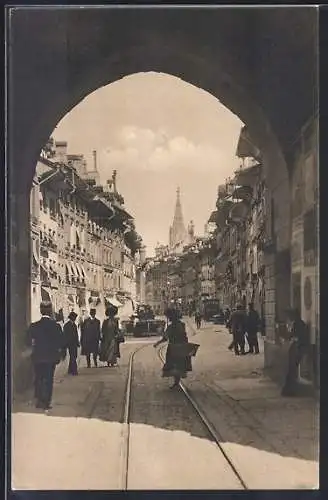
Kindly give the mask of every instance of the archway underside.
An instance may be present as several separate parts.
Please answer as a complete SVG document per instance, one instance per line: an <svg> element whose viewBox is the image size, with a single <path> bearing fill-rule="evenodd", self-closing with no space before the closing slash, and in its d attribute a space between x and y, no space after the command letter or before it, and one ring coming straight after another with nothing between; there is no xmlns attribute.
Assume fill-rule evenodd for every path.
<svg viewBox="0 0 328 500"><path fill-rule="evenodd" d="M316 13L315 9L254 9L240 10L232 9L199 11L195 17L187 10L139 11L118 10L102 11L77 10L30 11L16 9L11 19L12 28L11 37L12 57L10 63L9 88L11 141L9 151L12 198L12 210L16 210L16 231L19 241L15 249L12 275L13 293L17 292L14 310L21 310L24 305L19 297L26 284L29 266L28 233L28 195L39 152L58 122L85 97L99 88L132 73L152 71L167 73L178 77L211 93L246 124L254 140L263 152L268 184L278 209L277 224L277 251L289 249L290 237L289 155L291 146L305 122L315 114L315 95L316 67L315 54ZM14 329L21 332L25 325L24 315L18 318L13 314L15 321ZM280 281L281 289L289 287L289 277ZM274 273L274 261L269 271Z"/></svg>
<svg viewBox="0 0 328 500"><path fill-rule="evenodd" d="M10 79L12 110L13 164L20 164L18 156L22 154L27 169L27 158L33 155L33 168L40 148L60 119L82 99L98 88L133 73L151 71L163 72L174 75L211 93L247 124L255 140L265 149L268 136L275 135L283 152L287 153L301 126L314 112L315 57L316 11L311 9L226 9L200 9L196 12L192 9L123 9L105 9L39 10L29 12L25 9L15 9L11 17L12 55Z"/></svg>

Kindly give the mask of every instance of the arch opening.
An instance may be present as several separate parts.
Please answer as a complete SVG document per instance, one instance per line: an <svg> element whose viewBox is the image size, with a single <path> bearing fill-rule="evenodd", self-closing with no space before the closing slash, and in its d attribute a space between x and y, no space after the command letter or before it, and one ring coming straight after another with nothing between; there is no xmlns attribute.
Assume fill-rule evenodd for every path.
<svg viewBox="0 0 328 500"><path fill-rule="evenodd" d="M269 54L267 65L261 58L262 71L242 48L247 36L249 16L236 15L234 22L231 12L225 11L221 18L216 17L208 25L208 32L219 32L214 45L209 43L208 36L192 29L178 30L176 21L172 24L164 22L160 29L143 29L145 22L128 33L126 37L117 37L116 43L111 43L118 34L118 25L114 28L115 33L107 38L103 35L107 29L109 17L99 22L96 32L93 24L86 23L85 13L72 13L65 17L65 22L56 24L66 31L65 38L62 32L54 34L45 13L39 36L45 40L44 48L39 40L35 61L29 52L32 47L22 35L18 52L25 50L24 43L25 39L30 69L24 63L20 72L27 74L34 71L39 77L34 89L29 86L24 92L39 96L32 111L26 103L26 123L33 123L27 141L19 131L15 137L22 146L19 152L14 151L11 158L14 163L21 164L20 158L25 158L23 176L13 176L12 184L15 195L12 199L16 213L15 223L19 229L21 243L16 246L21 247L20 256L25 256L27 229L26 209L22 209L26 204L36 162L41 148L58 122L86 96L100 88L133 73L153 71L170 74L209 92L246 124L252 137L262 152L267 181L273 201L275 221L276 251L288 257L291 233L289 174L287 166L286 144L291 139L280 125L291 110L283 110L280 122L275 119L274 109L277 103L273 100L270 107L262 94L274 95L268 81L262 76L274 58ZM285 290L284 298L289 294L289 277L283 265L279 280L275 280L275 258L272 258L270 275L276 295ZM289 57L295 54L295 41L288 35L292 28L284 26L279 44L290 47ZM26 261L23 257L17 267L18 283L26 285ZM259 46L266 29L283 21L277 15L272 23L265 19L265 26L258 36ZM43 50L54 46L53 57L50 62ZM59 38L67 39L67 32L71 43L69 49ZM90 30L90 43L87 48L84 37ZM262 91L258 92L261 77L264 83ZM302 71L294 71L302 81ZM280 68L272 64L278 75ZM277 49L277 59L283 54ZM27 81L35 81L35 75ZM23 101L19 97L17 107ZM274 320L270 327L274 331ZM277 310L271 316L276 317ZM33 32L29 26L28 33Z"/></svg>

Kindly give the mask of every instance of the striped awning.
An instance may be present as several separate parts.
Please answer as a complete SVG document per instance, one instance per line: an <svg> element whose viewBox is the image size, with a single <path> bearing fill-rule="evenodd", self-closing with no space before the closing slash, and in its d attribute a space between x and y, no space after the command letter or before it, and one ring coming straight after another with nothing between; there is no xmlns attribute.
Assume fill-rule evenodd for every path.
<svg viewBox="0 0 328 500"><path fill-rule="evenodd" d="M81 278L84 279L87 277L86 274L86 273L82 264L77 262L78 263L75 263L77 269Z"/></svg>
<svg viewBox="0 0 328 500"><path fill-rule="evenodd" d="M69 262L66 262L66 267L70 276L76 277L80 277L80 274L77 268L75 263L71 262L67 261Z"/></svg>
<svg viewBox="0 0 328 500"><path fill-rule="evenodd" d="M80 273L78 269L77 264L75 262L71 262L71 266L74 272L75 277L79 278L80 277Z"/></svg>
<svg viewBox="0 0 328 500"><path fill-rule="evenodd" d="M65 265L66 267L67 272L69 276L73 276L75 275L74 272L73 267L72 269L71 263L67 261Z"/></svg>

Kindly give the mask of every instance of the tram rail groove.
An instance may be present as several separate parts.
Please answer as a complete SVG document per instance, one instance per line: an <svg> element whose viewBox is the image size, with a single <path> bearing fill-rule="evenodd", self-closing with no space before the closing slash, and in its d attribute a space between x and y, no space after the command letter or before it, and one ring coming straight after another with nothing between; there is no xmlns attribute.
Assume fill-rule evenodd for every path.
<svg viewBox="0 0 328 500"><path fill-rule="evenodd" d="M202 422L207 431L213 439L227 462L242 486L244 490L248 490L247 486L238 470L226 452L221 444L222 438L209 420L204 412L198 404L194 398L191 393L180 380L179 386L181 390L190 404L193 408L195 412ZM164 365L165 359L163 353L165 347L164 346L158 350L158 356L160 360Z"/></svg>
<svg viewBox="0 0 328 500"><path fill-rule="evenodd" d="M151 340L144 345L140 346L136 349L130 354L126 387L125 393L124 408L123 416L122 421L122 437L121 460L121 476L120 480L121 490L127 491L128 487L129 461L130 437L130 424L131 402L132 385L133 371L133 366L134 356L139 352L152 344Z"/></svg>

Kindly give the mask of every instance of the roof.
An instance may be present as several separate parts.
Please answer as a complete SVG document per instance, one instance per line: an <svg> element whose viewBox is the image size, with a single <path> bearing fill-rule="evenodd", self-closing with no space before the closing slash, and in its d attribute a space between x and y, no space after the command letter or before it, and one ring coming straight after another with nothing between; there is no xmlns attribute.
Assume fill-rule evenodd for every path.
<svg viewBox="0 0 328 500"><path fill-rule="evenodd" d="M235 171L235 178L236 182L240 185L250 185L250 186L257 182L259 179L259 174L261 169L261 165L262 164L258 163L254 165L246 168L241 168Z"/></svg>
<svg viewBox="0 0 328 500"><path fill-rule="evenodd" d="M217 219L218 211L216 210L214 210L211 214L209 219L208 220L209 223L216 223Z"/></svg>
<svg viewBox="0 0 328 500"><path fill-rule="evenodd" d="M244 158L251 157L256 158L258 157L260 152L256 145L254 143L252 139L246 126L244 126L241 130L239 137L238 143L237 145L236 156L240 158Z"/></svg>

